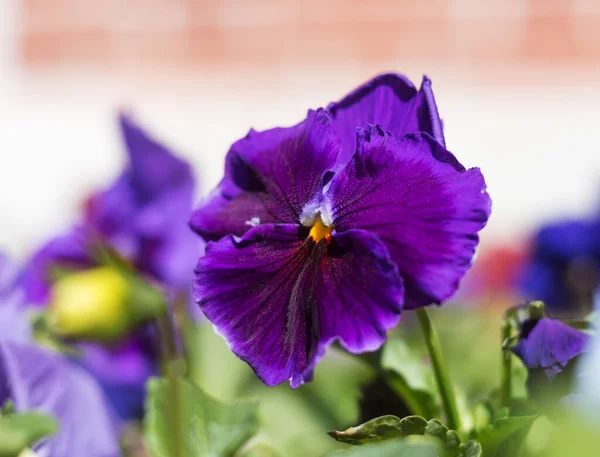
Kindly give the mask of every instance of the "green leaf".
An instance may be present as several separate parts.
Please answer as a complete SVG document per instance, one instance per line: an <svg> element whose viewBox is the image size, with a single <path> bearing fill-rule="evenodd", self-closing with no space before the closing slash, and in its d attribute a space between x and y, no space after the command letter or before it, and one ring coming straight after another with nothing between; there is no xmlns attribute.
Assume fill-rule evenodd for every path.
<svg viewBox="0 0 600 457"><path fill-rule="evenodd" d="M147 412L144 423L144 434L152 457L228 457L244 444L258 429L257 412L257 401L238 401L228 405L211 398L192 382L186 379L155 379L148 381Z"/></svg>
<svg viewBox="0 0 600 457"><path fill-rule="evenodd" d="M461 443L461 439L459 435L456 431L452 430L448 430L447 434L446 432L445 443L446 447L450 449L454 449L459 447Z"/></svg>
<svg viewBox="0 0 600 457"><path fill-rule="evenodd" d="M458 448L461 442L459 434L455 431L449 430L447 426L443 424L437 419L433 419L429 421L420 416L408 416L402 419L392 415L387 415L376 418L357 426L348 428L344 431L331 431L327 433L338 441L350 444L357 445L387 440L397 438L421 435L425 435L437 438L449 448L453 449Z"/></svg>
<svg viewBox="0 0 600 457"><path fill-rule="evenodd" d="M430 435L442 440L445 440L448 431L448 427L441 423L439 420L433 419L428 422L425 429L425 435Z"/></svg>
<svg viewBox="0 0 600 457"><path fill-rule="evenodd" d="M463 449L462 450L462 457L481 457L482 455L482 449L481 445L478 441L472 440L470 440L465 444Z"/></svg>
<svg viewBox="0 0 600 457"><path fill-rule="evenodd" d="M5 401L5 402L0 408L0 417L15 413L16 412L14 402L10 398Z"/></svg>
<svg viewBox="0 0 600 457"><path fill-rule="evenodd" d="M355 427L351 427L344 431L331 431L327 433L338 441L355 445L386 440L403 436L400 426L401 421L398 417L391 415L387 415L376 418Z"/></svg>
<svg viewBox="0 0 600 457"><path fill-rule="evenodd" d="M123 273L129 282L129 290L130 295L128 299L128 308L131 315L132 325L136 325L158 317L164 312L166 305L164 296L162 292L145 279L135 274L127 273Z"/></svg>
<svg viewBox="0 0 600 457"><path fill-rule="evenodd" d="M461 438L457 431L451 430L437 419L427 420L420 416L410 416L400 419L395 416L389 415L376 418L358 426L350 428L342 432L336 431L327 433L338 441L354 445L363 445L383 441L410 441L416 438L425 438L435 441L444 450L443 455L447 457L481 457L481 446L477 441L472 440L465 444L461 444Z"/></svg>
<svg viewBox="0 0 600 457"><path fill-rule="evenodd" d="M401 419L399 426L403 436L414 435L424 435L426 428L427 424L427 420L420 416L408 416Z"/></svg>
<svg viewBox="0 0 600 457"><path fill-rule="evenodd" d="M275 450L263 443L257 443L243 449L235 457L281 457Z"/></svg>
<svg viewBox="0 0 600 457"><path fill-rule="evenodd" d="M551 421L542 416L533 426L531 434L527 438L527 447L533 455L545 457L598 457L600 446L600 435L596 418L572 409L565 408L566 405L562 405L552 412Z"/></svg>
<svg viewBox="0 0 600 457"><path fill-rule="evenodd" d="M47 312L41 312L39 313L30 313L30 319L33 336L36 341L42 345L46 346L56 351L72 357L79 357L82 353L80 349L76 347L64 342L60 336L56 334L49 321L49 317Z"/></svg>
<svg viewBox="0 0 600 457"><path fill-rule="evenodd" d="M328 457L438 457L442 455L442 449L440 443L436 440L428 437L412 436L407 438L387 441L385 442L369 444L351 449L343 452L337 452L329 455Z"/></svg>
<svg viewBox="0 0 600 457"><path fill-rule="evenodd" d="M439 406L436 400L435 382L431 370L426 366L418 355L413 352L405 341L393 339L384 346L381 363L382 367L385 371L386 378L391 388L404 400L411 412L429 418L439 415Z"/></svg>
<svg viewBox="0 0 600 457"><path fill-rule="evenodd" d="M22 451L44 437L55 433L58 429L58 422L51 416L42 414L26 412L3 415L0 419L0 457L15 457Z"/></svg>
<svg viewBox="0 0 600 457"><path fill-rule="evenodd" d="M493 414L493 410L490 404L485 402L480 401L474 405L472 413L473 421L473 427L476 431L481 429L489 425L492 419Z"/></svg>
<svg viewBox="0 0 600 457"><path fill-rule="evenodd" d="M530 428L538 416L514 416L497 419L494 423L483 428L476 435L477 440L481 443L481 446L486 457L502 456L507 455L517 455L515 450L519 448L525 439Z"/></svg>

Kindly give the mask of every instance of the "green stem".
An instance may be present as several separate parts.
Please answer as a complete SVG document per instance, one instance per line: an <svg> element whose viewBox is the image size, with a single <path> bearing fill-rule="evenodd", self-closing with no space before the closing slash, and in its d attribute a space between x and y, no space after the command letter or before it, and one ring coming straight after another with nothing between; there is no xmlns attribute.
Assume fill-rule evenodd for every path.
<svg viewBox="0 0 600 457"><path fill-rule="evenodd" d="M168 310L166 310L158 316L157 320L161 353L163 372L167 379L169 387L169 398L172 408L172 428L171 433L174 438L172 441L174 444L173 457L183 457L184 453L182 444L184 441L183 430L181 420L181 398L178 381L179 373L180 361L177 351L177 346L171 320L168 314Z"/></svg>
<svg viewBox="0 0 600 457"><path fill-rule="evenodd" d="M501 407L509 407L512 396L512 355L510 350L504 349L502 351L502 374L501 397ZM512 330L512 326L509 319L505 319L502 329L502 342L506 341L506 339L511 337Z"/></svg>
<svg viewBox="0 0 600 457"><path fill-rule="evenodd" d="M416 312L425 340L426 344L431 360L435 377L446 415L447 425L451 429L461 432L461 425L460 416L453 388L442 353L441 347L438 336L436 332L425 308L418 308Z"/></svg>

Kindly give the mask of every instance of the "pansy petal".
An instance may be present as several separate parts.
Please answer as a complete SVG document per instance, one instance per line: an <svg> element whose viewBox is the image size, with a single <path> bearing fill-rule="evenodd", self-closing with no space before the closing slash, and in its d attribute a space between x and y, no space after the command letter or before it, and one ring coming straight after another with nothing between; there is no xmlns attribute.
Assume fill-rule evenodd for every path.
<svg viewBox="0 0 600 457"><path fill-rule="evenodd" d="M342 100L330 104L327 108L331 114L334 127L339 134L342 141L342 154L340 158L340 163L346 163L352 156L356 149L356 129L371 124L378 124L398 138L408 133L425 132L433 136L440 144L445 145L442 127L431 86L431 82L427 77L423 77L421 88L417 91L413 84L403 75L392 73L380 75L359 87L347 95Z"/></svg>
<svg viewBox="0 0 600 457"><path fill-rule="evenodd" d="M354 352L372 351L382 344L387 330L397 323L402 303L402 283L394 266L388 261L385 247L368 233L357 231L334 237L329 245L325 242L314 243L303 226L291 225L261 225L249 231L239 241L230 236L208 246L206 256L200 259L196 270L195 293L201 307L218 332L225 337L234 353L251 365L259 377L269 386L290 380L293 388L310 380L314 366L332 340L339 338L344 346ZM356 277L363 279L357 286Z"/></svg>
<svg viewBox="0 0 600 457"><path fill-rule="evenodd" d="M539 369L550 370L549 374L556 374L556 369L559 373L569 361L584 352L587 343L590 337L585 333L571 327L561 321L549 318L543 318L538 320L530 320L525 322L521 331L520 340L512 350L523 362L526 367L531 370Z"/></svg>
<svg viewBox="0 0 600 457"><path fill-rule="evenodd" d="M312 344L316 345L317 349L308 360L309 364L304 372L292 377L290 385L294 388L312 380L314 368L332 342L337 340L348 351L356 354L375 351L381 347L386 339L387 331L395 327L399 321L404 299L404 285L395 265L390 259L385 245L370 233L362 230L351 230L340 234L334 234L329 243L322 241L316 247L319 259L318 273L312 308L316 309L316 316L311 316ZM304 292L311 291L309 285Z"/></svg>
<svg viewBox="0 0 600 457"><path fill-rule="evenodd" d="M490 214L491 204L483 177L478 169L465 170L455 157L427 134L410 134L398 140L378 127L358 131L358 151L345 169L334 178L327 193L326 215L338 232L353 229L364 229L378 235L386 245L404 280L406 289L405 308L412 309L444 301L456 291L459 282L469 268L478 242L478 231L484 227Z"/></svg>
<svg viewBox="0 0 600 457"><path fill-rule="evenodd" d="M67 234L54 238L35 253L25 266L18 281L25 294L25 302L32 304L41 304L46 303L49 297L51 275L51 271L53 267L66 268L81 268L91 265L91 259L88 251L90 238L88 231L80 227L76 227Z"/></svg>
<svg viewBox="0 0 600 457"><path fill-rule="evenodd" d="M190 231L187 223L173 227L170 236L159 239L144 239L141 244L140 252L136 264L141 271L145 271L161 281L167 286L171 286L176 290L190 290L192 271L198 258L204 251L204 243Z"/></svg>
<svg viewBox="0 0 600 457"><path fill-rule="evenodd" d="M146 382L150 376L156 375L156 368L151 358L133 337L117 347L108 348L90 344L83 346L83 357L80 362L98 381L118 415L125 420L138 419L142 417Z"/></svg>
<svg viewBox="0 0 600 457"><path fill-rule="evenodd" d="M192 189L182 187L165 192L162 196L138 211L135 217L137 248L137 254L134 261L137 268L141 271L145 272L158 279L168 286L189 289L191 281L191 275L197 259L203 252L203 242L189 230L188 219L192 206Z"/></svg>
<svg viewBox="0 0 600 457"><path fill-rule="evenodd" d="M111 244L123 257L131 259L137 255L138 245L135 233L135 216L138 210L138 205L134 191L131 184L131 175L126 171L107 189L93 194L87 199L84 210L83 224L90 230L101 236Z"/></svg>
<svg viewBox="0 0 600 457"><path fill-rule="evenodd" d="M31 340L32 336L30 318L25 307L23 302L24 294L22 290L15 289L9 292L5 292L0 295L0 338L7 339L12 341L25 342Z"/></svg>
<svg viewBox="0 0 600 457"><path fill-rule="evenodd" d="M190 165L177 157L167 148L152 138L127 115L121 114L119 120L123 136L131 162L130 169L132 184L138 198L143 202L154 199L167 190L188 184L194 180Z"/></svg>
<svg viewBox="0 0 600 457"><path fill-rule="evenodd" d="M228 234L232 234L236 236L241 236L254 225L276 223L276 215L268 213L261 198L262 194L257 191L245 191L238 187L229 177L225 177L220 183L192 214L189 226L206 240L217 240Z"/></svg>
<svg viewBox="0 0 600 457"><path fill-rule="evenodd" d="M208 244L205 256L199 259L195 273L194 290L196 298L205 314L217 330L228 342L233 352L252 366L258 376L268 385L275 385L302 374L309 364L311 354L306 354L316 350L312 334L313 303L314 293L305 286L311 280L314 286L316 268L310 269L311 251L302 226L291 225L262 225L250 230L238 241L232 236ZM307 315L299 321L297 314L303 310Z"/></svg>
<svg viewBox="0 0 600 457"><path fill-rule="evenodd" d="M0 251L0 338L21 341L28 341L31 336L31 329L30 320L23 305L25 293L18 286L18 268L7 255ZM0 406L2 403L2 398L0 394Z"/></svg>
<svg viewBox="0 0 600 457"><path fill-rule="evenodd" d="M350 230L333 236L320 266L317 299L319 306L319 332L321 340L327 343L337 338L345 349L352 353L372 352L382 346L386 338L386 332L397 325L403 308L404 286L396 266L390 259L386 246L369 232L361 230Z"/></svg>
<svg viewBox="0 0 600 457"><path fill-rule="evenodd" d="M324 110L310 111L306 120L292 127L271 129L263 132L250 131L248 135L234 144L228 153L224 179L214 193L194 212L190 224L194 230L208 240L217 240L228 234L241 236L254 225L268 223L298 223L305 205L317 197L326 172L334 167L340 148L339 138L332 127L328 114Z"/></svg>
<svg viewBox="0 0 600 457"><path fill-rule="evenodd" d="M9 257L6 253L0 251L0 299L6 295L11 294L14 288L18 278L19 270L17 266Z"/></svg>
<svg viewBox="0 0 600 457"><path fill-rule="evenodd" d="M33 447L36 455L54 457L70 457L76 455L95 457L116 457L120 455L118 437L118 426L112 413L106 404L106 400L100 388L86 372L58 355L33 346L4 341L0 341L0 376L9 382L10 396L18 412L32 410L49 413L55 416L61 425L57 435L43 440Z"/></svg>

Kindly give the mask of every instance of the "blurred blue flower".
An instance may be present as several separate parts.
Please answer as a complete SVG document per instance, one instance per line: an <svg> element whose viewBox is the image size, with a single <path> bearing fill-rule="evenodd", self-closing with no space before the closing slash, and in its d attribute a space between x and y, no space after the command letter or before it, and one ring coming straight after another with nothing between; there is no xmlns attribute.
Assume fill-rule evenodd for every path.
<svg viewBox="0 0 600 457"><path fill-rule="evenodd" d="M551 313L562 315L583 315L591 310L593 293L600 283L600 221L591 219L562 221L547 225L541 228L534 238L529 261L525 263L520 279L520 290L528 300L540 300L544 302Z"/></svg>
<svg viewBox="0 0 600 457"><path fill-rule="evenodd" d="M120 115L119 122L128 155L127 167L113 184L103 191L95 193L87 200L82 220L66 233L50 240L32 256L20 277L20 284L25 292L27 303L47 306L51 301L54 281L53 276L58 271L63 275L103 266L100 253L113 252L130 264L133 268L162 289L170 300L191 303L191 283L193 269L198 256L202 254L203 246L188 228L188 218L193 203L195 182L190 165L152 138L126 115ZM128 338L109 347L86 344L82 364L99 379L121 416L126 419L142 417L146 379L157 370L158 348L146 329L141 328ZM76 283L74 289L83 290Z"/></svg>
<svg viewBox="0 0 600 457"><path fill-rule="evenodd" d="M23 296L15 285L14 268L7 262L5 257L0 255L0 408L8 400L12 401L17 412L33 410L51 414L59 420L60 428L56 435L42 440L33 446L36 455L47 457L71 457L77 455L91 457L115 457L119 455L119 422L101 388L87 372L66 358L35 345L32 339L22 301Z"/></svg>

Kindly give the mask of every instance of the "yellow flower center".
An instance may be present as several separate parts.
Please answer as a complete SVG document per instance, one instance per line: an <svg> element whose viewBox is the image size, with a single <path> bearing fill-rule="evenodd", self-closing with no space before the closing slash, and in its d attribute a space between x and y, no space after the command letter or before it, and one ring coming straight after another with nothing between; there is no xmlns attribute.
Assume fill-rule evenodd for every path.
<svg viewBox="0 0 600 457"><path fill-rule="evenodd" d="M333 226L329 227L323 224L320 218L312 227L308 235L317 243L323 239L327 242L331 239L331 233L333 229Z"/></svg>

